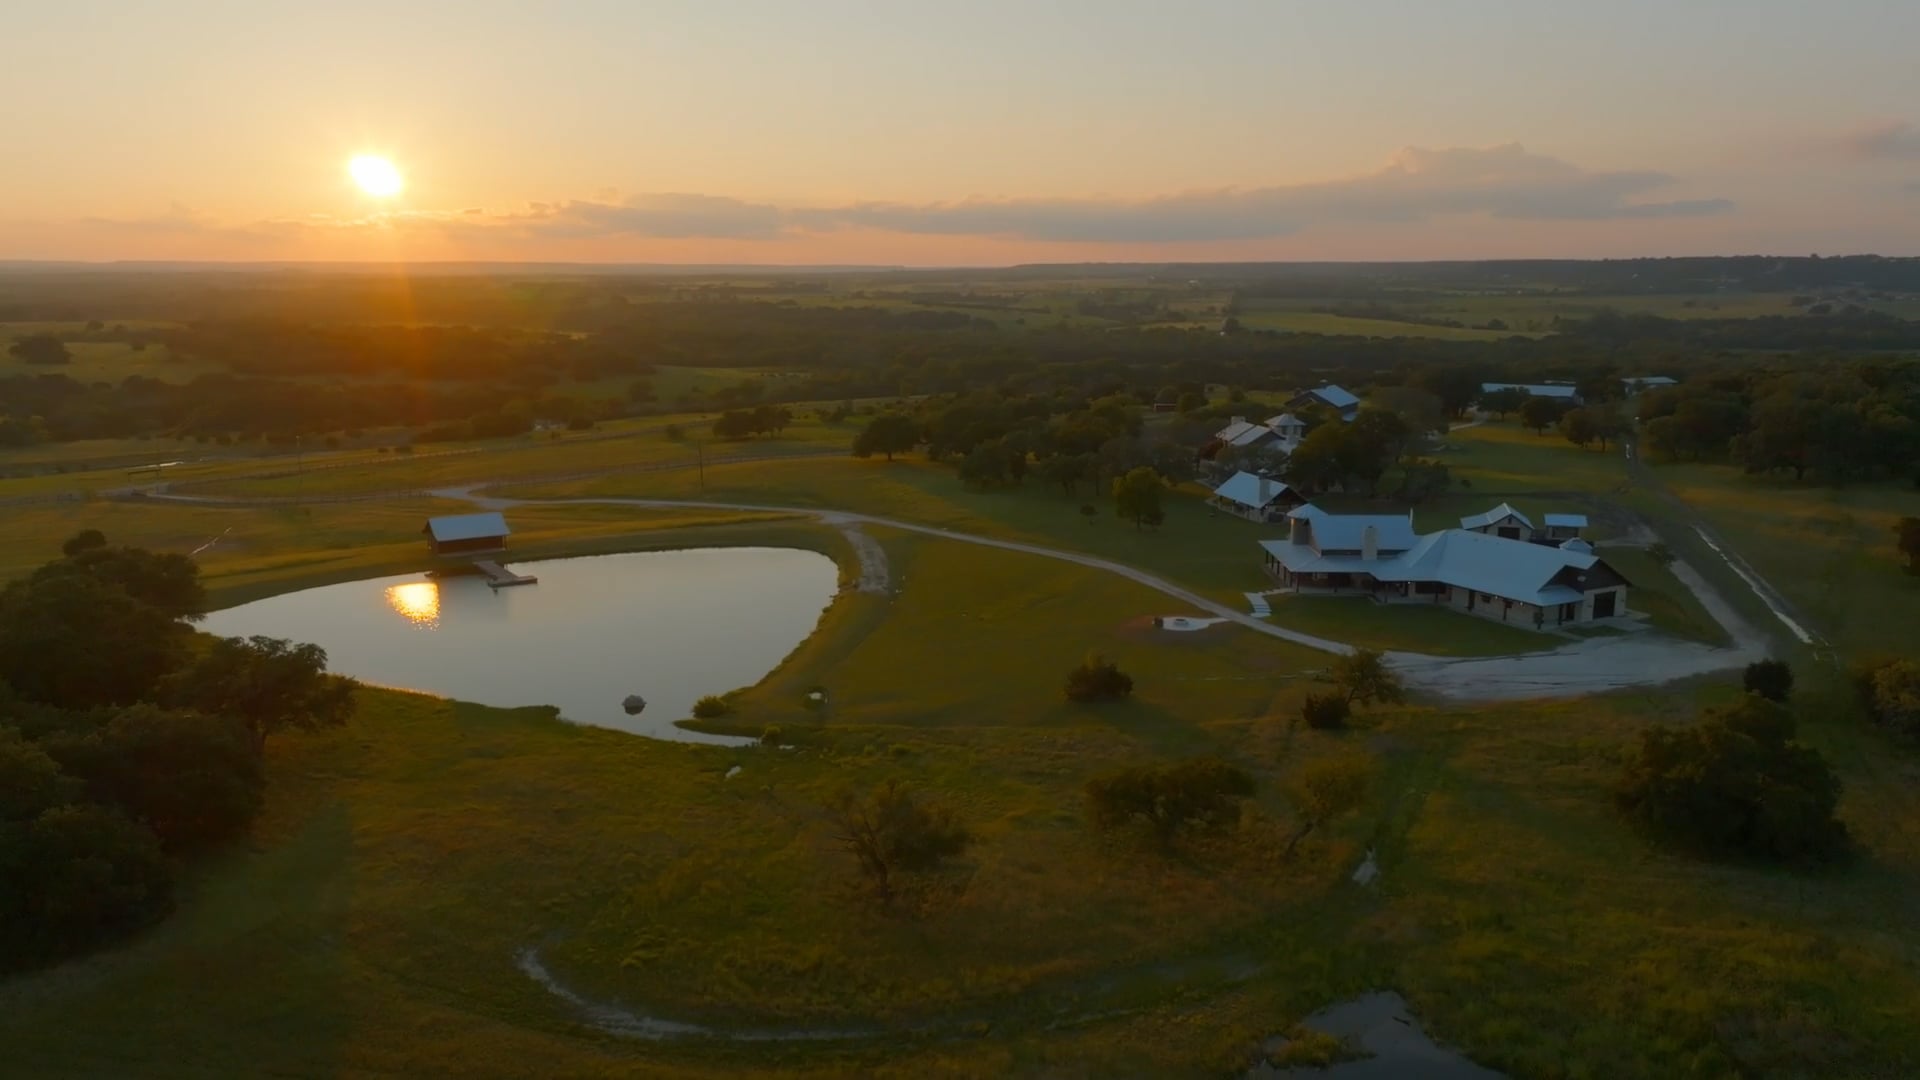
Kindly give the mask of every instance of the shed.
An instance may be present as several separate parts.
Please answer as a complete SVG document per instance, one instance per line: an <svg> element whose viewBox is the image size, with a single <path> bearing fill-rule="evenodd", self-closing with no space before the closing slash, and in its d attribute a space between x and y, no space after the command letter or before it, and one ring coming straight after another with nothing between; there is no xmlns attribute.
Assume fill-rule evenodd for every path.
<svg viewBox="0 0 1920 1080"><path fill-rule="evenodd" d="M1463 517L1460 522L1460 528L1467 531L1497 536L1508 539L1531 540L1537 530L1529 518L1504 502L1494 508L1481 514Z"/></svg>
<svg viewBox="0 0 1920 1080"><path fill-rule="evenodd" d="M1583 514L1563 513L1547 513L1543 518L1547 540L1561 541L1580 537L1582 532L1589 524L1587 516Z"/></svg>
<svg viewBox="0 0 1920 1080"><path fill-rule="evenodd" d="M506 548L506 540L510 530L502 514L498 512L477 513L430 518L422 531L428 538L430 548L434 554L452 555L502 551Z"/></svg>

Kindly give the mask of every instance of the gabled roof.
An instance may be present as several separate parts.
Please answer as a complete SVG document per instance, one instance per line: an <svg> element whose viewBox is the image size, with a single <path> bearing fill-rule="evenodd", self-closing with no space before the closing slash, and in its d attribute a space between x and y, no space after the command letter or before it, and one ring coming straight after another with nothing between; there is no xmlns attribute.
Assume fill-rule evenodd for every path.
<svg viewBox="0 0 1920 1080"><path fill-rule="evenodd" d="M1309 521L1312 537L1312 546L1319 551L1338 550L1363 550L1365 530L1371 526L1375 531L1377 552L1405 551L1414 546L1419 538L1413 529L1411 515L1367 515L1333 514L1307 504L1289 514L1289 518L1298 517Z"/></svg>
<svg viewBox="0 0 1920 1080"><path fill-rule="evenodd" d="M1592 544L1584 539L1574 537L1561 542L1558 546L1563 550L1589 554L1594 551Z"/></svg>
<svg viewBox="0 0 1920 1080"><path fill-rule="evenodd" d="M1527 384L1500 382L1488 382L1482 384L1482 393L1491 393L1509 389L1517 389L1525 391L1529 396L1560 399L1573 399L1579 396L1577 388L1571 385L1553 384Z"/></svg>
<svg viewBox="0 0 1920 1080"><path fill-rule="evenodd" d="M1284 412L1268 419L1265 423L1270 428L1278 428L1284 426L1304 426L1304 421L1290 412Z"/></svg>
<svg viewBox="0 0 1920 1080"><path fill-rule="evenodd" d="M1485 528L1510 516L1516 518L1530 530L1535 528L1533 521L1505 502L1481 514L1463 517L1460 522L1460 528L1470 530Z"/></svg>
<svg viewBox="0 0 1920 1080"><path fill-rule="evenodd" d="M1263 477L1243 470L1238 472L1213 490L1213 495L1250 508L1262 508L1270 504L1288 491L1288 485L1280 481Z"/></svg>
<svg viewBox="0 0 1920 1080"><path fill-rule="evenodd" d="M1657 386L1668 386L1677 385L1677 380L1664 376L1644 376L1640 377L1627 377L1622 380L1625 384L1636 387Z"/></svg>
<svg viewBox="0 0 1920 1080"><path fill-rule="evenodd" d="M1433 582L1542 606L1576 601L1582 598L1581 591L1555 579L1570 568L1580 574L1601 562L1593 553L1554 547L1455 529L1420 537L1413 548L1395 556L1371 560L1353 556L1327 556L1307 546L1283 541L1263 541L1260 546L1293 572L1363 573L1385 582Z"/></svg>
<svg viewBox="0 0 1920 1080"><path fill-rule="evenodd" d="M1338 410L1346 410L1359 405L1359 397L1335 384L1328 384L1323 386L1303 391L1303 395L1313 397Z"/></svg>
<svg viewBox="0 0 1920 1080"><path fill-rule="evenodd" d="M1550 527L1567 527L1584 528L1588 526L1588 518L1585 514L1562 513L1548 513L1543 516L1544 524Z"/></svg>
<svg viewBox="0 0 1920 1080"><path fill-rule="evenodd" d="M510 531L503 515L497 511L471 514L437 517L429 519L424 530L437 542L447 542L482 538L501 537L509 535Z"/></svg>
<svg viewBox="0 0 1920 1080"><path fill-rule="evenodd" d="M1236 420L1215 433L1214 437L1231 446L1245 446L1275 435L1266 425L1243 420Z"/></svg>

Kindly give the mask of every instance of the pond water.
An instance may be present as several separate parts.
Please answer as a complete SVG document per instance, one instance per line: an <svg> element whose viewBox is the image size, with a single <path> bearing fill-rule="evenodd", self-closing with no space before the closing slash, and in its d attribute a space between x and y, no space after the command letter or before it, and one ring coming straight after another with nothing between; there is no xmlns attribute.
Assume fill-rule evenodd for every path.
<svg viewBox="0 0 1920 1080"><path fill-rule="evenodd" d="M812 632L838 588L835 562L817 552L780 548L707 548L611 555L515 564L510 569L539 578L537 583L493 590L479 575L434 579L418 574L324 586L257 601L208 615L200 628L220 636L268 635L318 644L327 651L331 670L379 685L416 690L497 706L555 705L565 719L668 739L730 744L744 740L686 731L672 722L688 717L696 699L756 683ZM646 700L644 711L630 716L621 703L635 693Z"/></svg>

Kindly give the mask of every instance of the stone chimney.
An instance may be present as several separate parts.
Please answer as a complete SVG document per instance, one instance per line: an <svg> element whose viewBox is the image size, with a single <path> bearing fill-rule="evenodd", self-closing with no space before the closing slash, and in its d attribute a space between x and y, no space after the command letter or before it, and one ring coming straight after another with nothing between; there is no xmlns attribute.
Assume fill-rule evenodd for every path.
<svg viewBox="0 0 1920 1080"><path fill-rule="evenodd" d="M1367 524L1362 531L1362 547L1361 556L1363 560L1372 561L1377 559L1379 546L1377 526Z"/></svg>
<svg viewBox="0 0 1920 1080"><path fill-rule="evenodd" d="M1258 498L1260 507L1265 507L1273 496L1274 492L1273 482L1271 478L1261 474L1258 486Z"/></svg>

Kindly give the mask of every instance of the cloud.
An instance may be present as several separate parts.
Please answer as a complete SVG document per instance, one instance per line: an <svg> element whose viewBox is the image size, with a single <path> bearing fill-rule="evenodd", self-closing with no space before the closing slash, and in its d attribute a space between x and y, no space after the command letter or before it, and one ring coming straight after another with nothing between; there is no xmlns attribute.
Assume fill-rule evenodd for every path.
<svg viewBox="0 0 1920 1080"><path fill-rule="evenodd" d="M984 198L928 203L869 201L823 206L787 206L714 195L673 193L530 204L516 209L402 210L359 219L312 217L227 227L177 206L169 214L141 222L95 222L122 228L277 239L320 231L335 234L366 230L435 233L455 240L492 239L539 240L620 237L762 241L855 229L910 235L1007 238L1039 242L1114 244L1170 244L1273 238L1332 224L1417 224L1440 218L1476 216L1515 221L1622 221L1714 215L1733 209L1730 200L1715 198L1660 201L1652 195L1677 183L1673 176L1655 171L1593 171L1510 144L1486 148L1404 149L1379 170L1347 178L1304 184L1192 191L1132 200L1090 197Z"/></svg>
<svg viewBox="0 0 1920 1080"><path fill-rule="evenodd" d="M1350 178L1313 184L1192 192L1140 200L1056 199L973 200L932 204L864 203L842 208L798 212L797 220L812 227L859 226L906 233L1009 236L1032 240L1128 243L1192 242L1281 236L1321 225L1348 223L1414 223L1445 216L1486 215L1502 219L1587 221L1697 216L1725 212L1733 207L1729 200L1641 201L1641 196L1676 182L1668 174L1644 171L1594 172L1511 145L1488 148L1406 149L1379 171Z"/></svg>
<svg viewBox="0 0 1920 1080"><path fill-rule="evenodd" d="M1842 137L1841 145L1851 156L1873 159L1920 159L1920 127L1904 121L1888 121L1861 127Z"/></svg>

